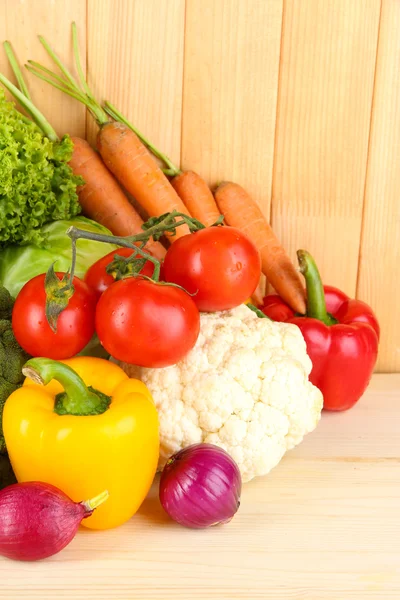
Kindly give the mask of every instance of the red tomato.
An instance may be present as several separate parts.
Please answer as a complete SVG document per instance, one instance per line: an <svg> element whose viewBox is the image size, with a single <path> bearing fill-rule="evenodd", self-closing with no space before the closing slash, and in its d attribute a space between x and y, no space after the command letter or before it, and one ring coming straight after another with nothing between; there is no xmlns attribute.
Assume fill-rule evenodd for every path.
<svg viewBox="0 0 400 600"><path fill-rule="evenodd" d="M46 295L44 286L45 274L41 274L28 281L19 292L14 305L12 315L12 327L16 338L21 347L32 356L39 356L58 360L72 357L81 351L91 339L94 333L95 310L97 299L96 295L83 281L76 277L73 278L74 294L70 299L67 307L59 315L57 323L57 331L53 332L47 321L45 313ZM56 273L58 278L62 279L64 273Z"/></svg>
<svg viewBox="0 0 400 600"><path fill-rule="evenodd" d="M193 348L199 335L200 319L198 310L191 297L179 288L160 284L142 279L129 278L116 282L103 293L98 303L96 311L96 330L100 341L108 353L118 360L146 367L164 367L174 364L180 360Z"/></svg>
<svg viewBox="0 0 400 600"><path fill-rule="evenodd" d="M261 272L261 263L258 251L249 238L239 230L232 227L225 226L221 227L210 227L182 237L175 241L168 250L164 261L163 272L166 281L172 282L180 285L190 293L199 310L209 312L225 310L235 307L246 301L253 293L258 285Z"/></svg>
<svg viewBox="0 0 400 600"><path fill-rule="evenodd" d="M91 265L85 275L84 280L99 296L112 284L116 282L112 275L107 273L106 268L114 259L115 255L126 257L131 256L134 250L130 248L120 248L109 253ZM147 261L140 273L149 277L153 276L154 267L153 263Z"/></svg>

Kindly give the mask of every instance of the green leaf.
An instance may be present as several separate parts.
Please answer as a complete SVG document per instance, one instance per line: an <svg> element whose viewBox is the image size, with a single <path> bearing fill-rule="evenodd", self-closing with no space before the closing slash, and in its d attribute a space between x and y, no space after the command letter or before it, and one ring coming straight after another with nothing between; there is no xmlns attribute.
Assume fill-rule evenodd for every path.
<svg viewBox="0 0 400 600"><path fill-rule="evenodd" d="M61 141L53 142L46 138L36 124L25 117L15 109L13 104L5 99L4 92L0 90L0 249L12 244L25 245L32 243L40 244L45 240L41 228L46 224L61 219L70 219L82 212L76 188L84 182L81 178L75 176L67 162L71 157L73 146L71 139L66 135Z"/></svg>

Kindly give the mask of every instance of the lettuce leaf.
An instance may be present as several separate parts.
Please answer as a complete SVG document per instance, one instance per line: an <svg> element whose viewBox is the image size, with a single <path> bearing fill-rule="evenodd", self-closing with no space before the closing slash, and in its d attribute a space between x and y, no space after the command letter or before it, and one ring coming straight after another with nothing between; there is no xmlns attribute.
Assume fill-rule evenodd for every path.
<svg viewBox="0 0 400 600"><path fill-rule="evenodd" d="M81 213L76 187L84 183L82 178L75 176L67 162L72 156L73 144L69 136L64 136L60 142L52 142L44 136L39 127L16 110L13 103L6 100L3 90L0 90L0 248L12 244L26 244L43 242L43 234L40 229L44 224L61 219L69 219Z"/></svg>
<svg viewBox="0 0 400 600"><path fill-rule="evenodd" d="M53 264L56 271L66 272L71 266L72 252L71 240L66 234L67 229L72 226L95 233L111 235L110 231L100 224L82 216L78 216L71 220L60 220L44 226L38 232L42 241L24 246L18 245L11 245L0 252L0 284L8 289L12 297L16 297L23 285L29 280L37 275L47 272L48 268ZM83 239L78 239L76 247L77 251L75 275L82 278L90 266L105 255L119 248L116 245Z"/></svg>

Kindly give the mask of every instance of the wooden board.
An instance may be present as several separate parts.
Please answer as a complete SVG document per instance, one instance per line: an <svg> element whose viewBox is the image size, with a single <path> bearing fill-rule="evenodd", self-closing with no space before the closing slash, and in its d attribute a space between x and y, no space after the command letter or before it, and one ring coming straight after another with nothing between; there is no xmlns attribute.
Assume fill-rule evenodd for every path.
<svg viewBox="0 0 400 600"><path fill-rule="evenodd" d="M182 166L198 171L213 186L222 180L232 180L243 185L260 205L265 214L269 216L276 113L276 105L282 18L282 0L253 0L246 2L239 0L218 1L210 0L187 0L186 7L184 85L182 123Z"/></svg>
<svg viewBox="0 0 400 600"><path fill-rule="evenodd" d="M26 71L23 66L28 59L32 59L54 70L54 65L48 57L37 36L42 34L59 55L68 65L72 65L72 46L70 24L75 19L80 26L81 36L80 44L84 65L86 50L86 4L80 0L57 1L51 0L2 0L0 4L0 41L9 40L21 66L33 101L61 137L65 133L85 137L86 119L85 109L77 102ZM0 68L1 72L15 82L5 54L1 47Z"/></svg>
<svg viewBox="0 0 400 600"><path fill-rule="evenodd" d="M284 15L273 186L272 223L277 234L295 259L295 250L305 247L313 254L327 283L341 287L349 294L355 294L371 110L380 12L380 0L366 0L362 2L311 0L304 2L286 0Z"/></svg>
<svg viewBox="0 0 400 600"><path fill-rule="evenodd" d="M73 600L203 600L207 597L211 600L397 600L400 596L400 528L398 514L400 499L400 448L398 430L400 415L400 375L375 375L365 397L348 413L324 414L319 426L266 477L244 485L241 508L230 524L208 530L196 531L187 530L169 521L158 502L156 485L136 516L121 528L104 532L80 531L74 541L59 555L39 563L19 563L0 559L0 598L6 600L25 598L47 600L58 598Z"/></svg>
<svg viewBox="0 0 400 600"><path fill-rule="evenodd" d="M378 367L382 371L400 371L400 318L398 314L398 299L400 295L400 204L399 200L400 180L400 80L399 76L400 54L400 3L396 0L383 0L376 77L368 169L366 188L364 225L361 248L358 288L358 296L369 302L376 308L382 329L382 339Z"/></svg>
<svg viewBox="0 0 400 600"><path fill-rule="evenodd" d="M182 97L184 24L185 0L170 0L162 2L156 0L88 0L88 78L95 95L101 101L108 99L157 146L179 164L180 158ZM97 129L92 119L88 119L88 138L93 142Z"/></svg>

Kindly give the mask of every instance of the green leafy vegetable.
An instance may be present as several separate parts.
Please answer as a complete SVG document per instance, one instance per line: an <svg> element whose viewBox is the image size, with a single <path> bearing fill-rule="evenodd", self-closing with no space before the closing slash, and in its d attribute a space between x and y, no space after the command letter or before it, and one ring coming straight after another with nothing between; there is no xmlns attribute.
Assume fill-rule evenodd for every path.
<svg viewBox="0 0 400 600"><path fill-rule="evenodd" d="M12 331L11 320L13 301L9 293L4 287L0 287L0 452L4 453L6 449L2 428L2 415L4 404L10 394L18 388L22 383L24 379L22 372L22 367L29 357L21 348L17 342Z"/></svg>
<svg viewBox="0 0 400 600"><path fill-rule="evenodd" d="M36 244L32 244L25 246L9 246L0 252L0 284L6 287L14 298L26 282L35 276L46 272L53 263L56 271L66 272L71 266L71 240L65 232L72 226L94 233L111 235L110 231L101 225L84 217L80 216L70 220L62 220L51 223L39 229L38 233L40 241ZM92 240L80 239L77 243L77 253L75 273L78 277L83 277L89 267L100 258L112 251L117 249L117 245L97 242Z"/></svg>
<svg viewBox="0 0 400 600"><path fill-rule="evenodd" d="M74 176L67 162L72 157L73 145L69 136L64 136L61 141L50 141L36 124L32 122L16 110L13 103L6 100L3 90L0 90L0 247L13 244L41 243L44 239L41 228L44 224L61 219L68 219L75 216L81 212L76 188L83 183L82 178Z"/></svg>

